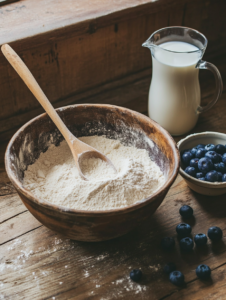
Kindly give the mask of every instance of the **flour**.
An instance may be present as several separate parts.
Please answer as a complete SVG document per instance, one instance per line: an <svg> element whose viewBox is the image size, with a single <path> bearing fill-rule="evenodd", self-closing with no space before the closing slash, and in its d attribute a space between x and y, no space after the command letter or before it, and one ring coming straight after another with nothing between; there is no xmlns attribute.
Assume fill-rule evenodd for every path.
<svg viewBox="0 0 226 300"><path fill-rule="evenodd" d="M36 162L25 171L23 184L25 188L31 190L34 195L51 203L69 208L84 210L107 210L125 207L133 204L149 196L158 190L165 182L164 176L160 169L150 158L146 150L129 147L122 145L118 140L108 139L102 136L90 136L79 138L84 142L95 148L105 154L113 163L117 170L117 173L102 160L93 158L84 161L82 168L85 176L89 178L88 182L81 178L75 165L72 155L68 146L64 140L57 148L52 144L45 153L41 153Z"/></svg>

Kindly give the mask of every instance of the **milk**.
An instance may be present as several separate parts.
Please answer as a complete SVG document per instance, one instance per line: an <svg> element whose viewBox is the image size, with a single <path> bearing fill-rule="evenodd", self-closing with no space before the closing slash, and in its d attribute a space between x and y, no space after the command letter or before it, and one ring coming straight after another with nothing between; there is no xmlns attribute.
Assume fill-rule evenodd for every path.
<svg viewBox="0 0 226 300"><path fill-rule="evenodd" d="M170 42L164 43L152 49L152 80L149 93L149 103L148 110L150 118L151 118L157 122L173 135L180 135L188 132L194 127L198 119L197 109L200 104L200 87L198 78L199 72L195 67L202 54L196 46L183 42L174 41Z"/></svg>

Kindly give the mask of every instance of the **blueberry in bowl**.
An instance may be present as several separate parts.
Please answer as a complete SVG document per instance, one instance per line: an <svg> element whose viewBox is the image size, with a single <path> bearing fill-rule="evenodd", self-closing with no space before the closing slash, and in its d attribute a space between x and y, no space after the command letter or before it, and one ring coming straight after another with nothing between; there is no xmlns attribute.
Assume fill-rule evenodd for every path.
<svg viewBox="0 0 226 300"><path fill-rule="evenodd" d="M207 152L205 149L201 148L197 150L196 154L196 158L200 158L205 157L205 156Z"/></svg>
<svg viewBox="0 0 226 300"><path fill-rule="evenodd" d="M205 174L206 173L211 172L209 171L213 170L214 166L212 160L210 158L204 157L200 159L198 163L198 169Z"/></svg>
<svg viewBox="0 0 226 300"><path fill-rule="evenodd" d="M191 159L189 165L185 164L181 158L181 166L179 172L186 182L191 189L201 194L211 196L221 195L226 193L226 146L224 146L226 143L226 134L215 132L204 132L190 135L183 139L178 142L178 147L181 154L186 148L186 151L191 153L190 155ZM197 152L200 153L199 149L204 149L205 153L205 157L197 157ZM188 166L196 169L196 174L194 174L193 169L189 169L185 170ZM197 166L197 161L194 161L194 159L198 159L198 169ZM211 173L207 175L210 171ZM219 145L223 145L223 147Z"/></svg>
<svg viewBox="0 0 226 300"><path fill-rule="evenodd" d="M199 158L194 158L190 160L190 167L192 167L196 169L197 170L198 170L198 166Z"/></svg>
<svg viewBox="0 0 226 300"><path fill-rule="evenodd" d="M208 152L209 151L215 151L215 147L217 147L213 144L209 144L205 146L205 150Z"/></svg>
<svg viewBox="0 0 226 300"><path fill-rule="evenodd" d="M196 169L193 167L188 166L184 171L191 176L195 177L196 173Z"/></svg>
<svg viewBox="0 0 226 300"><path fill-rule="evenodd" d="M226 153L226 147L224 145L220 144L218 144L217 146L216 144L215 150L216 152L222 155L222 154Z"/></svg>
<svg viewBox="0 0 226 300"><path fill-rule="evenodd" d="M208 172L205 177L205 180L211 182L217 182L218 180L219 175L217 171L213 170L209 172Z"/></svg>
<svg viewBox="0 0 226 300"><path fill-rule="evenodd" d="M221 157L219 156L217 152L213 151L209 151L205 153L205 157L206 157L212 160L212 163L219 163L221 161Z"/></svg>

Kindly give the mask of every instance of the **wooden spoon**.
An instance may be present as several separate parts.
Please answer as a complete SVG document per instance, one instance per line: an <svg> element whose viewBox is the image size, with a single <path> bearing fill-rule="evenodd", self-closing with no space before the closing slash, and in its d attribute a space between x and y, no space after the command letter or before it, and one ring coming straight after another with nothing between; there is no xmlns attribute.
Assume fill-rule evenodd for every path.
<svg viewBox="0 0 226 300"><path fill-rule="evenodd" d="M99 158L103 160L111 166L116 173L116 169L110 159L109 159L103 154L94 148L84 143L78 139L71 133L58 115L46 96L31 73L25 64L12 48L8 44L4 44L1 48L2 52L9 62L19 75L39 102L55 124L61 133L64 137L69 146L73 156L80 175L84 180L88 180L84 175L80 167L81 161L82 159L93 158L91 157Z"/></svg>

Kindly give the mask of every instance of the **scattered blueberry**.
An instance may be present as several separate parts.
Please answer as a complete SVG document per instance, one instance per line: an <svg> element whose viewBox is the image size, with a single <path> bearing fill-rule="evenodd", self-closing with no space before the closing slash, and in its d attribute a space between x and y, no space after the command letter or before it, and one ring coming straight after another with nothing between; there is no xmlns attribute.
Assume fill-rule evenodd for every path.
<svg viewBox="0 0 226 300"><path fill-rule="evenodd" d="M142 276L142 271L138 269L135 269L130 272L130 276L131 280L135 281L136 282L140 280Z"/></svg>
<svg viewBox="0 0 226 300"><path fill-rule="evenodd" d="M213 241L220 241L218 240L222 239L223 234L221 229L219 227L213 226L214 227L210 227L208 230L208 234L207 232L209 238Z"/></svg>
<svg viewBox="0 0 226 300"><path fill-rule="evenodd" d="M223 174L222 178L222 182L226 182L226 174Z"/></svg>
<svg viewBox="0 0 226 300"><path fill-rule="evenodd" d="M170 273L169 278L170 282L173 283L173 284L178 286L183 285L184 281L184 275L179 271L174 271Z"/></svg>
<svg viewBox="0 0 226 300"><path fill-rule="evenodd" d="M198 169L198 163L199 159L198 158L194 158L190 160L190 167L194 167L197 171Z"/></svg>
<svg viewBox="0 0 226 300"><path fill-rule="evenodd" d="M218 172L214 170L213 170L209 172L208 172L205 177L206 181L213 182L217 182L218 180L218 176L219 178Z"/></svg>
<svg viewBox="0 0 226 300"><path fill-rule="evenodd" d="M180 237L186 237L190 235L188 234L190 234L192 230L190 225L185 223L181 223L177 225L176 230L176 231Z"/></svg>
<svg viewBox="0 0 226 300"><path fill-rule="evenodd" d="M205 157L206 157L212 160L213 163L217 163L221 161L219 160L221 160L219 155L214 151L208 151L207 153L206 151Z"/></svg>
<svg viewBox="0 0 226 300"><path fill-rule="evenodd" d="M217 172L218 174L218 182L222 182L222 178L223 174L221 172Z"/></svg>
<svg viewBox="0 0 226 300"><path fill-rule="evenodd" d="M194 238L195 243L198 247L201 246L206 245L207 241L207 236L205 234L201 233L197 234L196 234Z"/></svg>
<svg viewBox="0 0 226 300"><path fill-rule="evenodd" d="M203 144L199 144L195 147L198 149L203 148L205 148L205 145Z"/></svg>
<svg viewBox="0 0 226 300"><path fill-rule="evenodd" d="M193 177L195 177L196 173L196 169L193 167L188 166L188 167L185 168L187 169L183 170L189 175Z"/></svg>
<svg viewBox="0 0 226 300"><path fill-rule="evenodd" d="M161 241L161 245L163 249L168 250L170 250L174 248L175 244L175 240L171 237L164 237Z"/></svg>
<svg viewBox="0 0 226 300"><path fill-rule="evenodd" d="M226 153L222 155L222 162L226 164Z"/></svg>
<svg viewBox="0 0 226 300"><path fill-rule="evenodd" d="M180 246L181 250L188 252L192 250L194 245L193 241L190 237L186 237L180 240Z"/></svg>
<svg viewBox="0 0 226 300"><path fill-rule="evenodd" d="M196 274L198 278L205 280L209 278L210 278L211 274L211 270L210 270L209 266L205 265L206 264L203 264L199 265L196 269Z"/></svg>
<svg viewBox="0 0 226 300"><path fill-rule="evenodd" d="M201 148L197 150L196 154L196 158L200 158L205 157L205 155L207 152L205 149Z"/></svg>
<svg viewBox="0 0 226 300"><path fill-rule="evenodd" d="M170 274L172 272L176 270L176 265L173 263L171 262L165 265L163 270L166 274Z"/></svg>
<svg viewBox="0 0 226 300"><path fill-rule="evenodd" d="M193 210L190 206L186 205L183 205L180 209L179 211L180 215L184 218L189 218L193 216Z"/></svg>
<svg viewBox="0 0 226 300"><path fill-rule="evenodd" d="M226 173L226 165L222 162L214 164L214 166L215 170L222 173Z"/></svg>
<svg viewBox="0 0 226 300"><path fill-rule="evenodd" d="M197 172L199 173L196 173L196 177L197 179L205 177L205 174L201 172Z"/></svg>
<svg viewBox="0 0 226 300"><path fill-rule="evenodd" d="M226 149L224 145L220 144L218 144L217 146L216 144L215 150L217 153L222 154L226 153Z"/></svg>
<svg viewBox="0 0 226 300"><path fill-rule="evenodd" d="M213 166L212 160L206 157L202 158L201 158L198 163L198 167L200 171L204 173L208 173L209 171L213 170L214 164Z"/></svg>
<svg viewBox="0 0 226 300"><path fill-rule="evenodd" d="M205 150L208 151L215 151L215 145L211 144L209 144L205 146Z"/></svg>
<svg viewBox="0 0 226 300"><path fill-rule="evenodd" d="M193 157L192 153L190 152L185 152L182 156L182 160L185 165L188 166L190 162L190 161Z"/></svg>
<svg viewBox="0 0 226 300"><path fill-rule="evenodd" d="M198 178L198 180L205 181L206 181L205 177L200 177L202 178Z"/></svg>

